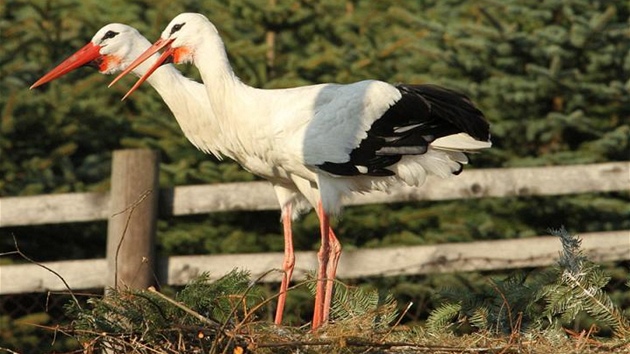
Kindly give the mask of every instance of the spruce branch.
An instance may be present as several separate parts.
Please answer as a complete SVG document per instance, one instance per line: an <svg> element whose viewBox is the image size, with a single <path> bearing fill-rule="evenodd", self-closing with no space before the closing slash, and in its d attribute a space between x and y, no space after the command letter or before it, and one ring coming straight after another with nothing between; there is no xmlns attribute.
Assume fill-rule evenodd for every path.
<svg viewBox="0 0 630 354"><path fill-rule="evenodd" d="M602 289L608 282L610 277L604 274L598 265L591 262L584 256L580 247L581 241L578 237L567 232L563 226L557 230L549 230L553 235L558 236L561 240L563 247L558 264L562 272L558 284L547 292L549 300L547 315L553 314L552 308L565 314L565 319L573 321L580 311L586 311L595 319L611 327L618 336L624 336L630 333L630 325L619 309L614 304L608 295Z"/></svg>
<svg viewBox="0 0 630 354"><path fill-rule="evenodd" d="M426 323L429 333L438 334L451 327L459 315L462 310L462 306L461 303L444 303L437 308L432 311L429 316Z"/></svg>
<svg viewBox="0 0 630 354"><path fill-rule="evenodd" d="M523 272L517 272L503 280L498 281L490 280L490 286L473 293L460 289L445 288L439 295L447 301L431 313L427 322L429 330L435 332L443 331L451 326L456 319L464 319L477 329L509 333L513 336L528 330L557 331L563 324L573 322L579 314L584 312L600 323L610 327L618 337L630 335L630 326L627 319L603 289L611 279L598 265L588 260L581 250L581 240L576 236L570 234L563 228L549 231L560 238L562 247L557 264L553 269L536 273L534 277L529 277Z"/></svg>
<svg viewBox="0 0 630 354"><path fill-rule="evenodd" d="M159 292L153 287L148 287L148 291L156 295L187 313L190 314L201 322L206 324L215 329L219 329L221 326L219 323L211 319L205 317L186 306L174 300Z"/></svg>

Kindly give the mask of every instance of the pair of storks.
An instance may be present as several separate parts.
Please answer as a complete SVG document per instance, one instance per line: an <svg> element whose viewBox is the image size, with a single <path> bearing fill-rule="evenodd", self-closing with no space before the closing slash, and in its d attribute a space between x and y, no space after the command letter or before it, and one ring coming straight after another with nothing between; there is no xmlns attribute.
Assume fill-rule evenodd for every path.
<svg viewBox="0 0 630 354"><path fill-rule="evenodd" d="M320 221L321 245L318 255L317 283L312 328L317 329L328 321L334 279L342 248L329 223L329 217L340 212L343 198L349 194L381 190L400 184L420 186L429 173L445 178L459 173L468 160L465 153L491 147L489 125L482 114L465 95L434 85L392 85L378 80L369 80L343 85L331 83L284 89L257 89L242 83L231 68L222 39L214 25L203 14L183 13L174 18L163 32L159 40L152 45L134 28L121 24L110 24L100 29L90 42L31 86L36 87L85 65L95 66L104 74L122 73L111 84L130 71L141 77L125 97L146 80L156 89L171 110L188 140L199 149L219 157L225 155L235 160L247 170L268 180L273 186L282 210L285 246L283 273L275 319L276 325L281 323L286 294L295 263L292 241L291 221L306 211L315 208ZM169 63L193 63L199 70L204 84L187 79Z"/></svg>

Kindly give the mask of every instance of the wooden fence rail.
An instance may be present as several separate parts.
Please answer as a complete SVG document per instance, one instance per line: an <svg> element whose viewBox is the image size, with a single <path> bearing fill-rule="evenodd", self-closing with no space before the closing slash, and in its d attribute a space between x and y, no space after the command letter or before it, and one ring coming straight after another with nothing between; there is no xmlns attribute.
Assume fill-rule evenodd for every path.
<svg viewBox="0 0 630 354"><path fill-rule="evenodd" d="M254 275L276 268L281 264L283 254L275 253L238 255L177 256L154 260L153 254L156 213L163 216L243 210L273 210L279 208L272 188L267 182L256 182L176 187L157 191L157 156L145 150L115 152L112 171L112 191L107 193L80 193L25 197L0 198L0 227L108 220L108 250L106 259L47 262L46 266L58 272L74 289L108 287L116 283L144 287L156 275L160 282L174 285L183 284L200 272L208 271L215 276L221 276L235 267L251 270ZM630 191L630 161L585 165L500 169L466 170L460 176L450 179L429 178L422 188L397 188L388 193L376 193L355 196L347 201L347 205L472 198L538 195L561 195L593 192ZM344 253L340 263L339 277L346 278L470 270L500 269L548 265L555 262L561 244L552 236L535 238L381 249L367 249ZM63 283L51 273L35 264L0 265L0 294L55 290L63 290ZM610 261L630 259L630 230L582 234L583 247L595 260ZM296 279L303 277L305 271L315 269L316 260L313 252L299 252ZM264 280L277 281L280 275L272 273ZM116 282L114 274L121 276Z"/></svg>
<svg viewBox="0 0 630 354"><path fill-rule="evenodd" d="M340 259L338 275L340 279L381 276L409 275L463 271L509 269L553 265L557 260L561 247L558 237L543 236L523 239L440 244L427 246L410 246L346 251ZM193 256L173 256L157 260L157 277L163 284L183 285L203 272L209 272L212 278L216 279L237 267L251 271L252 276L256 277L272 269L278 269L283 259L283 253L256 253L250 254L201 255ZM35 264L0 265L0 294L66 290L64 284L53 274ZM48 262L44 264L62 275L72 289L87 289L109 287L104 276L108 271L107 259L100 259ZM630 260L630 231L620 231L580 234L582 248L594 262ZM316 269L317 261L315 252L296 252L296 268L293 279L298 280L304 279L306 273ZM281 280L279 271L268 274L262 281L272 282Z"/></svg>
<svg viewBox="0 0 630 354"><path fill-rule="evenodd" d="M623 191L630 189L630 161L597 164L525 168L464 170L460 176L444 180L430 175L426 183L419 188L402 187L392 189L389 194L377 192L366 195L358 195L347 201L346 205L405 202L422 200L431 201L470 198L524 196L533 195L562 195L595 192ZM242 211L279 210L273 189L268 182L243 182L206 185L181 186L160 190L160 216L175 216L230 211ZM107 220L112 214L122 210L111 210L109 192L97 193L80 193L0 198L0 227Z"/></svg>

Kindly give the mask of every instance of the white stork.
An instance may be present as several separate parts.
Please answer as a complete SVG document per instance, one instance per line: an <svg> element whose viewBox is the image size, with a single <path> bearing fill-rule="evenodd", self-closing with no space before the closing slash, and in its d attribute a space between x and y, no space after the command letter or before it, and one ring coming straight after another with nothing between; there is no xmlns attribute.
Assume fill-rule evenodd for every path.
<svg viewBox="0 0 630 354"><path fill-rule="evenodd" d="M190 79L184 76L172 65L163 65L147 80L157 91L172 112L185 135L192 144L203 152L211 153L218 158L222 158L221 153L226 154L226 150L222 147L218 127L203 84ZM103 74L116 74L126 69L133 60L150 47L151 43L134 28L125 24L111 23L101 28L86 45L73 54L43 76L30 87L32 89L51 81L83 66L91 66L96 68ZM158 58L157 54L148 61L134 68L133 72L138 76L143 76Z"/></svg>
<svg viewBox="0 0 630 354"><path fill-rule="evenodd" d="M391 186L401 184L420 186L429 173L445 178L458 173L469 160L464 153L490 147L489 125L480 111L463 95L434 85L393 85L373 79L346 85L322 84L295 88L266 90L251 87L241 82L231 68L223 43L215 26L202 14L183 13L173 19L156 42L115 79L112 83L163 48L163 54L125 96L130 94L164 62L192 63L199 69L224 142L234 154L235 159L250 171L269 180L276 190L283 212L283 221L290 221L289 214L295 213L292 203L303 198L316 208L320 221L321 245L318 255L317 282L312 326L314 330L328 321L333 282L341 250L340 244L329 226L329 216L340 212L343 198L352 192L385 191ZM287 239L285 259L286 282L290 277L294 262L291 241Z"/></svg>
<svg viewBox="0 0 630 354"><path fill-rule="evenodd" d="M225 155L234 159L247 166L240 156L234 154L228 145L223 144L223 138L203 84L186 78L172 65L162 65L147 81L155 88L172 112L188 140L199 149L207 153L211 153L220 159ZM151 46L151 43L134 28L124 24L112 23L101 28L94 36L91 41L38 80L30 87L32 89L51 81L83 66L94 66L103 74L111 74L118 73L129 67L131 62ZM310 209L308 202L299 195L288 193L286 189L274 184L276 193L283 206L283 216L285 247L284 273L279 295L275 319L275 324L281 324L287 289L292 273L294 261L293 251L291 226L292 218L297 217L299 213ZM130 70L138 76L143 76L159 56L155 54L147 61ZM285 183L293 183L289 179Z"/></svg>

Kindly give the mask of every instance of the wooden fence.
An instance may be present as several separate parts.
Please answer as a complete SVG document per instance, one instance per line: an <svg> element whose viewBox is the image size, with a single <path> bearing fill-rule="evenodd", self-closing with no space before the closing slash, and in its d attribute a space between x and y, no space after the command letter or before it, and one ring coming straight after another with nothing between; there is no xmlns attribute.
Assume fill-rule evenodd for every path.
<svg viewBox="0 0 630 354"><path fill-rule="evenodd" d="M282 253L230 255L173 256L156 260L154 256L155 227L158 216L171 216L242 210L276 210L278 206L272 187L266 182L234 183L178 187L159 190L157 180L159 159L156 153L144 150L124 150L114 152L111 191L107 193L80 193L0 198L0 227L108 220L107 258L97 259L49 262L42 264L61 275L72 289L99 288L122 284L137 287L149 286L156 274L162 284L182 285L204 270L218 277L237 267L250 270L254 276L279 267L282 261ZM362 195L347 201L346 205L493 197L562 195L595 192L630 191L630 161L599 164L527 168L465 170L460 176L450 179L428 178L424 186L417 188L401 187L386 193ZM338 276L342 278L420 274L442 272L501 269L549 265L555 262L561 247L557 237L541 236L535 238L360 250L344 252L340 262ZM0 265L0 294L22 293L65 289L63 282L51 272L36 264ZM581 234L583 248L594 261L630 260L630 230ZM302 279L306 272L316 268L315 252L297 252L295 279ZM279 272L265 276L264 281L278 281L280 276Z"/></svg>

